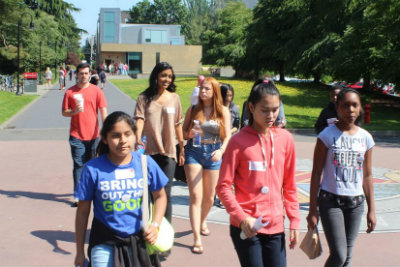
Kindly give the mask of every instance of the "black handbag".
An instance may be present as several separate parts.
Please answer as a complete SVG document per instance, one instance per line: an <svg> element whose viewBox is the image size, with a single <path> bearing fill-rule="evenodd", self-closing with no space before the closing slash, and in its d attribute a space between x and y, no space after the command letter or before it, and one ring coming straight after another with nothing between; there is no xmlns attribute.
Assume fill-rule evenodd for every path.
<svg viewBox="0 0 400 267"><path fill-rule="evenodd" d="M180 144L176 145L177 159L177 161L175 171L174 178L179 181L186 183L187 183L186 179L186 175L184 170L184 166L179 166L179 159L180 149L179 145Z"/></svg>

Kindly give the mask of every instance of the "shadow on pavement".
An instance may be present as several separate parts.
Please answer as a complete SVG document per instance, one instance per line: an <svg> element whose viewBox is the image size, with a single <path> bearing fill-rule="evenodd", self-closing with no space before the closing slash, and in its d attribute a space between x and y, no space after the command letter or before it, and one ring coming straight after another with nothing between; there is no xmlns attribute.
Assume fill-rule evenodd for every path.
<svg viewBox="0 0 400 267"><path fill-rule="evenodd" d="M65 255L69 255L75 252L70 252L63 249L58 245L58 241L61 241L75 243L75 232L68 231L54 230L39 230L37 231L33 231L30 233L34 236L46 241L51 245L53 246L53 252ZM90 228L86 234L87 239L86 239L85 243L88 243L88 237L90 232Z"/></svg>
<svg viewBox="0 0 400 267"><path fill-rule="evenodd" d="M68 204L68 205L72 204L72 202L64 198L68 198L72 197L72 194L62 194L42 193L26 191L10 191L0 190L0 194L6 196L10 198L14 198L25 197L33 199L37 199L53 201Z"/></svg>
<svg viewBox="0 0 400 267"><path fill-rule="evenodd" d="M189 230L181 232L176 232L175 234L175 238L180 238L184 236L186 236L192 233L192 230Z"/></svg>
<svg viewBox="0 0 400 267"><path fill-rule="evenodd" d="M174 247L181 247L191 249L192 247L188 245L177 242L174 242Z"/></svg>
<svg viewBox="0 0 400 267"><path fill-rule="evenodd" d="M70 231L62 231L44 230L41 230L37 231L32 231L31 234L36 237L37 237L46 241L51 245L53 246L53 252L65 255L68 255L72 253L70 252L65 250L58 246L58 241L73 242L75 242L75 233Z"/></svg>

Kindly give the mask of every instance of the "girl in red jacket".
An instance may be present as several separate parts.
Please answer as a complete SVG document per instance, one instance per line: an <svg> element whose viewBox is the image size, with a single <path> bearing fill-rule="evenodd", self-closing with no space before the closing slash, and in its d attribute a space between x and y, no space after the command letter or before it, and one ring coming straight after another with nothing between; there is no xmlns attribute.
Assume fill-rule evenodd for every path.
<svg viewBox="0 0 400 267"><path fill-rule="evenodd" d="M278 115L280 106L280 93L272 81L265 80L254 85L248 99L250 115L249 125L245 127L237 134L232 137L223 157L217 189L217 193L230 216L230 233L233 243L238 255L241 266L286 266L286 257L284 223L285 212L290 219L290 248L293 249L298 241L300 219L296 185L294 176L295 172L295 147L293 138L287 130L273 126Z"/></svg>

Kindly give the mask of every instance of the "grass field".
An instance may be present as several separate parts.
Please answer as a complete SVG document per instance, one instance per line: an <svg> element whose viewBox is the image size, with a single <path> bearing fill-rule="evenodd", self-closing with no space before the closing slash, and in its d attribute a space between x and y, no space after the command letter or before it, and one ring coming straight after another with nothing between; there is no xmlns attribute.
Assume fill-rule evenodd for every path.
<svg viewBox="0 0 400 267"><path fill-rule="evenodd" d="M8 92L0 91L0 125L10 118L26 105L36 98L38 96L34 95L26 95L18 96L13 93Z"/></svg>
<svg viewBox="0 0 400 267"><path fill-rule="evenodd" d="M328 104L329 98L329 93L325 86L308 83L279 83L278 81L277 86L282 96L287 124L287 128L313 128L321 110ZM369 130L400 130L400 109L385 107L373 108L371 116L371 123L362 126ZM240 107L241 113L243 103L248 97L253 81L234 79L218 78L217 80L222 83L230 83L235 90L234 103ZM147 88L148 84L148 79L134 79L130 80L109 80L133 99L135 100L139 94ZM177 88L177 92L180 96L184 112L190 105L190 95L197 82L197 77L178 77L175 81Z"/></svg>

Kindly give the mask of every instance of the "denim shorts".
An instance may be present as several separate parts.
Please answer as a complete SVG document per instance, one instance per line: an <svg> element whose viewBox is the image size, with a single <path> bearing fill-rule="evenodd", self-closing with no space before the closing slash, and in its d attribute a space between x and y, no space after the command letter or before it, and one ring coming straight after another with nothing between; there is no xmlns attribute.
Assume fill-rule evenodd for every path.
<svg viewBox="0 0 400 267"><path fill-rule="evenodd" d="M185 148L185 165L190 164L199 164L206 170L219 170L220 168L221 162L221 158L219 161L215 162L211 160L211 153L216 150L217 150L221 147L221 143L220 142L216 143L203 143L198 147L194 147L193 144L192 139L190 139L187 144Z"/></svg>

